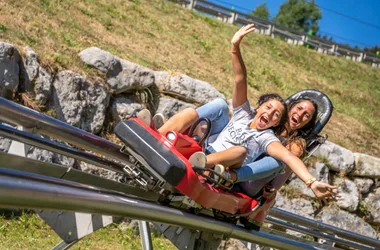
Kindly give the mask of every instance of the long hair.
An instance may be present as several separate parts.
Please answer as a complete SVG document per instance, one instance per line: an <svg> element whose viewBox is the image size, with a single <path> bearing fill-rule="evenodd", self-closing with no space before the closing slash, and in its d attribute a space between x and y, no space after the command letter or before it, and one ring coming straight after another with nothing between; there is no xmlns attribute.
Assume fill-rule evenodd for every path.
<svg viewBox="0 0 380 250"><path fill-rule="evenodd" d="M258 101L257 103L258 107L259 107L266 102L272 100L276 100L280 102L283 105L284 109L280 118L280 121L278 125L270 128L274 131L274 132L276 136L279 136L281 132L285 129L285 125L288 119L288 111L287 106L284 100L280 95L273 93L271 94L267 94L260 96Z"/></svg>

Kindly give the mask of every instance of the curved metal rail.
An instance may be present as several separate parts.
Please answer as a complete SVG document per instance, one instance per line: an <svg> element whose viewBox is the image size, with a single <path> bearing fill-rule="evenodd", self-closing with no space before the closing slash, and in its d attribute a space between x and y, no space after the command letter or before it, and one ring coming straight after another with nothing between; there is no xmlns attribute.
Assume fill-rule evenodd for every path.
<svg viewBox="0 0 380 250"><path fill-rule="evenodd" d="M198 216L180 211L175 209L165 207L152 203L134 199L115 193L85 185L54 178L33 174L26 174L20 171L5 169L0 169L0 207L12 207L74 211L123 217L127 217L151 221L223 234L227 237L231 237L250 242L254 242L259 244L286 250L320 249L310 245L270 234L261 232L251 232L241 227L205 217Z"/></svg>
<svg viewBox="0 0 380 250"><path fill-rule="evenodd" d="M130 164L128 156L120 152L121 146L111 142L103 138L90 133L48 116L37 112L21 105L5 99L6 98L0 98L0 119L9 123L23 126L23 127L36 129L40 133L56 139L64 141L78 147L106 156L112 159L122 161Z"/></svg>
<svg viewBox="0 0 380 250"><path fill-rule="evenodd" d="M350 240L355 242L374 247L377 249L380 249L380 241L363 235L361 235L345 230L323 223L303 217L283 210L277 208L273 208L270 212L270 216L272 216L282 220L287 221L306 227L310 228L329 234L333 234L339 237Z"/></svg>

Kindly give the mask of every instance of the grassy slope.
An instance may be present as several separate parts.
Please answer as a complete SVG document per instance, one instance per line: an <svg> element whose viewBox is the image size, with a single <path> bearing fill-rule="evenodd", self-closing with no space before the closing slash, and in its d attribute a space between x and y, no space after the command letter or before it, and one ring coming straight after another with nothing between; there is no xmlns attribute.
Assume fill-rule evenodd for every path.
<svg viewBox="0 0 380 250"><path fill-rule="evenodd" d="M40 55L42 63L52 70L63 69L74 69L92 77L99 74L81 63L77 53L90 46L96 46L109 51L121 57L155 70L162 70L185 73L192 77L207 81L230 98L232 78L229 52L229 40L238 28L184 9L170 2L163 0L84 0L80 1L68 0L28 0L10 1L0 0L0 39L16 45L20 48L29 45ZM325 130L329 135L330 140L354 151L380 156L379 134L380 130L377 124L380 120L376 107L380 107L380 71L364 64L319 54L303 47L293 47L278 39L273 39L253 33L242 45L250 82L249 96L253 103L261 93L276 92L286 96L304 88L316 88L329 95L336 107L331 121Z"/></svg>
<svg viewBox="0 0 380 250"><path fill-rule="evenodd" d="M4 250L29 249L27 250L38 249L49 249L61 242L61 239L54 233L50 227L46 224L34 213L28 213L17 216L6 217L2 215L0 210L0 248ZM142 249L141 244L140 237L135 235L131 228L121 229L116 224L99 230L75 244L71 249L80 250L101 250L110 249L114 250L131 249ZM162 236L160 237L153 237L152 242L154 249L172 250L177 249L173 244Z"/></svg>

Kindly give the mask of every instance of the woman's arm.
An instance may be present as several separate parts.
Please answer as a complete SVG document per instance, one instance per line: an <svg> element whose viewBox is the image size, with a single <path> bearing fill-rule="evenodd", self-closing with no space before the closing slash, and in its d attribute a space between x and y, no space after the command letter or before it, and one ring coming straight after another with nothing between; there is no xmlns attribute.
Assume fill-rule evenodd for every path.
<svg viewBox="0 0 380 250"><path fill-rule="evenodd" d="M234 80L235 82L233 90L232 99L232 104L233 108L238 107L245 103L247 100L247 74L246 69L240 50L240 43L244 36L251 32L255 30L254 23L249 25L243 26L240 30L236 32L231 41L232 47L232 52L231 50L232 58L232 63L234 75Z"/></svg>
<svg viewBox="0 0 380 250"><path fill-rule="evenodd" d="M281 161L291 168L294 172L302 181L307 182L314 178L300 159L295 156L284 147L281 143L277 142L271 142L267 147L267 153L271 156ZM334 198L334 194L331 190L337 187L318 181L315 181L311 183L310 187L318 199L325 198L325 197L330 198Z"/></svg>

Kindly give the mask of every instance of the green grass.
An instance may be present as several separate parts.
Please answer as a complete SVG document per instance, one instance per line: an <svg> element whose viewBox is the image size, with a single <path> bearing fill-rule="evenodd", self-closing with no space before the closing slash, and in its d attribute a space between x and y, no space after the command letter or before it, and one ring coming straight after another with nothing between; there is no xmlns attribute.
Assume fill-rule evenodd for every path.
<svg viewBox="0 0 380 250"><path fill-rule="evenodd" d="M127 1L105 0L20 0L18 1L0 1L0 39L22 48L27 45L31 46L40 56L42 64L54 70L69 69L84 73L89 79L100 74L95 70L85 67L77 54L82 50L91 46L97 46L118 56L153 69L182 73L208 82L231 99L232 84L233 80L230 57L230 41L237 27L186 9L166 0L131 0ZM301 46L297 47L288 45L284 41L257 34L251 34L242 42L242 49L248 72L249 96L253 104L262 93L275 92L287 96L301 89L314 88L325 92L333 101L335 108L334 114L326 129L330 140L353 151L380 156L380 115L376 108L380 106L380 71L365 64L354 62L341 58L321 54Z"/></svg>
<svg viewBox="0 0 380 250"><path fill-rule="evenodd" d="M2 250L25 249L50 249L62 241L48 225L33 212L27 212L17 216L8 214L6 215L0 213L0 245ZM99 229L94 233L84 238L77 243L70 249L81 250L98 250L111 249L115 250L130 249L142 249L141 244L140 237L134 233L133 229L129 228L123 229L117 226L119 224L113 224L106 228ZM152 237L152 242L154 249L176 249L173 244L162 236Z"/></svg>

